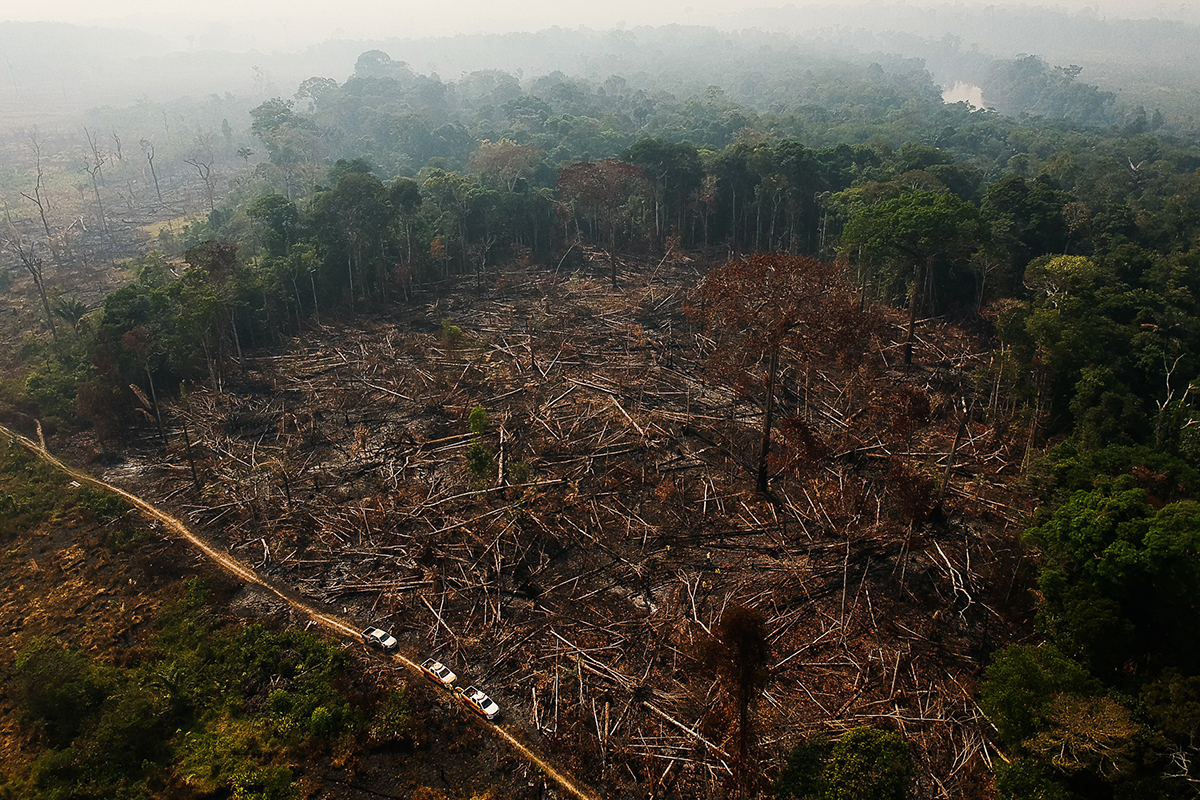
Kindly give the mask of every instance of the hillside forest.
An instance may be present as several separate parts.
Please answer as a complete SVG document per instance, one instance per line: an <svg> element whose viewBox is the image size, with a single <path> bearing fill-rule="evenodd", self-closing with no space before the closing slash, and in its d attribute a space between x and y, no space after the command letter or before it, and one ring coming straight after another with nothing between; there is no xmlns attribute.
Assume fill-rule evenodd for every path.
<svg viewBox="0 0 1200 800"><path fill-rule="evenodd" d="M675 95L648 73L599 79L480 70L449 81L374 49L361 53L346 81L317 76L251 107L235 96L91 110L84 134L27 130L6 139L3 297L6 313L0 420L172 504L230 548L257 546L271 576L365 613L423 617L431 627L395 623L404 643L437 642L494 679L547 751L606 796L833 798L969 797L1087 799L1196 797L1200 775L1200 410L1200 145L1183 127L1086 83L1078 68L1027 56L991 65L994 92L1019 114L948 104L919 59L783 52L738 75L741 87ZM17 642L3 675L38 760L0 767L0 797L168 797L186 783L195 796L286 797L315 792L248 743L250 734L323 753L415 736L379 729L381 715L408 716L404 695L338 684L344 660L321 641L260 627L232 633L212 620L201 583L163 610L160 637L139 663L104 665L44 637ZM203 670L245 670L247 636L304 659L304 677L264 660L254 670L288 672L290 690L205 688ZM155 684L171 687L170 704L155 708L156 739L113 728L126 749L95 771L96 741ZM239 763L201 771L220 737L236 739ZM50 670L85 698L75 707L36 685ZM0 504L15 520L38 500L7 483Z"/></svg>

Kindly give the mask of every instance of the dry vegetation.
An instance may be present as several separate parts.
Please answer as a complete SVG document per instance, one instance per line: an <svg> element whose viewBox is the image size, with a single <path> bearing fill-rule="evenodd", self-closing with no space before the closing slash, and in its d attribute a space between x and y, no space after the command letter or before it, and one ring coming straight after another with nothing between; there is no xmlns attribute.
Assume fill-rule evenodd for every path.
<svg viewBox="0 0 1200 800"><path fill-rule="evenodd" d="M691 262L625 264L620 292L608 287L602 254L593 254L597 269L570 274L524 268L490 276L485 290L468 285L419 295L414 305L352 325L329 324L310 331L284 352L246 359L236 380L197 388L165 415L172 444L164 459L153 427L145 428L140 453L105 476L162 501L276 580L397 634L410 652L435 654L500 701L506 717L579 777L614 797L636 787L652 796L707 796L730 775L730 721L714 677L700 666L700 653L723 610L736 603L762 611L769 631L772 680L760 705L764 766L803 738L866 725L899 729L913 742L921 796L972 797L988 793L988 728L973 700L984 655L1013 636L1027 612L1014 528L1020 513L1004 505L1027 436L987 388L964 425L964 408L987 347L952 326L926 323L910 370L900 366L902 326L893 311L869 310L861 352L780 357L776 467L769 497L753 491L762 384L720 382L708 370L715 345L683 312L705 268ZM183 438L185 420L203 490L194 485ZM936 495L957 437L953 468L940 505Z"/></svg>
<svg viewBox="0 0 1200 800"><path fill-rule="evenodd" d="M152 145L148 140L95 127L40 131L36 128L0 130L0 340L11 342L46 330L46 320L28 261L39 270L51 303L61 298L77 301L92 309L102 304L106 295L128 282L122 261L143 253L164 227L177 236L187 223L200 221L200 213L208 208L205 183L194 168L179 162L179 151L187 146ZM223 163L213 183L222 192L247 165ZM0 362L9 375L19 368L14 345ZM187 140L186 129L178 138Z"/></svg>

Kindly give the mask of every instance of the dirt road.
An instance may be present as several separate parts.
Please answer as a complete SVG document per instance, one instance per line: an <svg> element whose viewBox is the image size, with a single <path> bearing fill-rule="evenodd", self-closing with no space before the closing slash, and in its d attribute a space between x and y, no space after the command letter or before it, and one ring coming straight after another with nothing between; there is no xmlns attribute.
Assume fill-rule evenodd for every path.
<svg viewBox="0 0 1200 800"><path fill-rule="evenodd" d="M162 524L172 533L186 541L226 571L247 583L260 587L274 595L297 612L335 634L348 637L356 641L360 639L360 627L351 621L323 613L291 596L259 575L251 568L226 553L216 549L192 531L178 519L130 492L69 466L48 452L43 442L36 442L0 424L0 431L77 481L111 492ZM598 800L599 796L589 788L577 784L522 742L503 726L484 722L471 715L474 722L502 739L523 758L537 767L566 793L581 800ZM417 662L397 652L392 658L418 675L423 675Z"/></svg>

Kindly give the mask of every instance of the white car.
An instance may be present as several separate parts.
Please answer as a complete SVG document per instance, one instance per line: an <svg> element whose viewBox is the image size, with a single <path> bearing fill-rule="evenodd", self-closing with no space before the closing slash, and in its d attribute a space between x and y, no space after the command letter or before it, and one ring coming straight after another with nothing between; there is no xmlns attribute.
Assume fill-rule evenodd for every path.
<svg viewBox="0 0 1200 800"><path fill-rule="evenodd" d="M473 711L488 720L493 720L500 715L500 707L484 693L473 686L468 686L465 691L461 689L457 690L459 698Z"/></svg>
<svg viewBox="0 0 1200 800"><path fill-rule="evenodd" d="M433 659L429 659L421 664L421 670L434 681L444 688L449 689L453 689L457 678L456 674L440 662Z"/></svg>
<svg viewBox="0 0 1200 800"><path fill-rule="evenodd" d="M379 628L369 627L362 631L362 635L366 644L370 646L386 652L394 652L397 648L397 640L392 636Z"/></svg>

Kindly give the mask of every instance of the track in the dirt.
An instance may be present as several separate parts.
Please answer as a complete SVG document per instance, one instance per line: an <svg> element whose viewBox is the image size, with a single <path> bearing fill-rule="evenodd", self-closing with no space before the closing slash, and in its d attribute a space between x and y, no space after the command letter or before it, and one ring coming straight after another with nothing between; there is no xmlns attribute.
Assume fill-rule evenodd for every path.
<svg viewBox="0 0 1200 800"><path fill-rule="evenodd" d="M115 494L157 521L196 548L226 571L248 583L258 586L272 593L295 610L330 631L359 640L359 629L349 622L321 612L291 596L273 585L250 568L229 555L214 548L179 520L139 497L127 491L67 465L51 454L44 446L0 424L0 430L27 449L74 479ZM595 800L599 796L590 789L576 784L524 744L502 726L483 722L473 717L482 727L495 733L568 793L582 800ZM418 663L399 653L392 657L416 673L422 674Z"/></svg>

